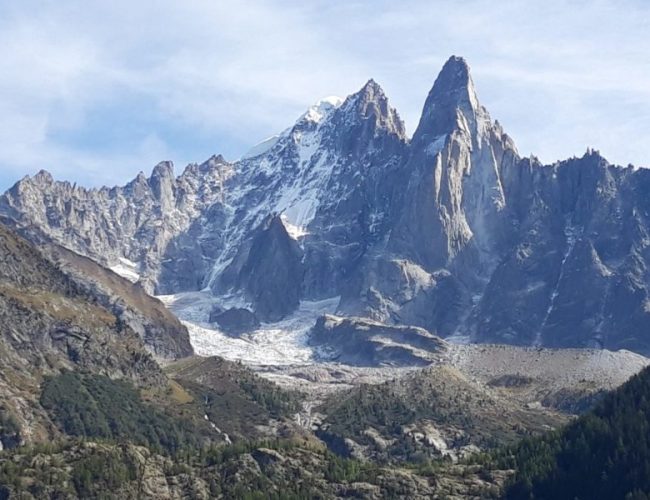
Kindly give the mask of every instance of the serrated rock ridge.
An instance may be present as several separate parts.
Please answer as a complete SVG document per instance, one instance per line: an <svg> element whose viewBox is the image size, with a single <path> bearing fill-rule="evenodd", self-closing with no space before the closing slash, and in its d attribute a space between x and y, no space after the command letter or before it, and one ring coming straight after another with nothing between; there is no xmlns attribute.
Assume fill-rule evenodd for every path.
<svg viewBox="0 0 650 500"><path fill-rule="evenodd" d="M402 121L379 85L372 79L345 100L329 98L310 108L295 124L232 164L216 156L201 164L188 166L177 178L169 161L160 163L148 179L143 173L124 187L89 190L54 180L46 171L20 181L0 198L0 211L38 228L59 243L115 269L126 266L152 294L206 289L252 307L259 316L274 321L290 314L300 301L340 296L339 314L368 317L385 323L417 325L445 337L525 345L592 346L650 352L650 264L649 171L612 166L595 151L545 167L535 158L520 158L513 141L479 102L469 66L463 58L452 56L444 65L424 103L421 120L410 141ZM271 232L268 246L256 244L270 219L284 230ZM291 299L280 307L270 298L290 282ZM264 270L241 277L242 270ZM255 246L255 262L246 262Z"/></svg>

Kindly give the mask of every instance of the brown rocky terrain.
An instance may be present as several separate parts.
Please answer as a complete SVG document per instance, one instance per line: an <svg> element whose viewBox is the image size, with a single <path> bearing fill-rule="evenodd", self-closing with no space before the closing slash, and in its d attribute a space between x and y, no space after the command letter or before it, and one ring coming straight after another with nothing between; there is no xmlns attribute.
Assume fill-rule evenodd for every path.
<svg viewBox="0 0 650 500"><path fill-rule="evenodd" d="M139 335L59 268L31 245L0 224L0 254L2 261L0 268L0 350L3 362L0 368L0 386L3 412L12 416L19 424L19 442L33 442L45 439L55 431L38 404L39 387L45 376L59 373L63 370L89 371L115 378L125 378L142 387L160 387L167 381L160 368L146 349Z"/></svg>

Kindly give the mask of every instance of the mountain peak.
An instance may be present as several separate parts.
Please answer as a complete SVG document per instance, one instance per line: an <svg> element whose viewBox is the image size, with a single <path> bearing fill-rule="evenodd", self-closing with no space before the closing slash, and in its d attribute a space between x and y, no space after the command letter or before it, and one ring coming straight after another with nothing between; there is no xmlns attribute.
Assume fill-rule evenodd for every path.
<svg viewBox="0 0 650 500"><path fill-rule="evenodd" d="M457 56L451 56L444 64L434 84L434 88L432 92L436 89L439 93L453 91L457 89L461 89L466 88L472 85L470 70L469 66L464 58Z"/></svg>
<svg viewBox="0 0 650 500"><path fill-rule="evenodd" d="M444 64L425 102L421 119L413 138L426 138L427 141L451 132L459 127L459 113L463 115L469 123L475 122L477 116L482 110L476 95L468 64L463 57L452 56Z"/></svg>
<svg viewBox="0 0 650 500"><path fill-rule="evenodd" d="M205 164L211 166L209 167L214 167L220 165L226 164L228 163L226 159L224 158L222 154L213 154L209 159L204 162Z"/></svg>
<svg viewBox="0 0 650 500"><path fill-rule="evenodd" d="M360 90L357 94L362 95L370 96L385 97L384 91L381 87L375 80L371 78L366 83Z"/></svg>
<svg viewBox="0 0 650 500"><path fill-rule="evenodd" d="M160 161L153 169L152 174L152 178L161 178L165 177L172 178L174 177L174 167L173 162L169 161Z"/></svg>
<svg viewBox="0 0 650 500"><path fill-rule="evenodd" d="M390 106L388 98L381 87L375 80L370 78L359 91L347 97L344 102L337 111L338 119L347 124L360 121L365 122L369 120L374 123L373 130L373 134L375 129L382 129L403 139L405 136L405 130L404 125L396 110Z"/></svg>
<svg viewBox="0 0 650 500"><path fill-rule="evenodd" d="M33 181L38 184L52 184L54 181L53 176L47 170L41 169L38 173L33 176Z"/></svg>
<svg viewBox="0 0 650 500"><path fill-rule="evenodd" d="M387 103L388 99L382 88L375 80L371 78L361 87L361 89L347 98L344 104L348 107L353 103L358 107L363 107L368 103L372 102L377 103Z"/></svg>

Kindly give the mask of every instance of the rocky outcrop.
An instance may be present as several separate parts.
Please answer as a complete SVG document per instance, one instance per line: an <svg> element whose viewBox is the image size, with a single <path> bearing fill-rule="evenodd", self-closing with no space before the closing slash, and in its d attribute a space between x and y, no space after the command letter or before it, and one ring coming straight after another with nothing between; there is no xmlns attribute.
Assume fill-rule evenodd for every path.
<svg viewBox="0 0 650 500"><path fill-rule="evenodd" d="M92 295L35 248L2 225L0 225L0 303L0 352L3 361L0 370L0 393L2 402L2 419L15 424L14 434L20 437L20 443L42 440L57 433L43 410L37 403L40 383L44 376L56 374L63 370L79 370L129 380L141 387L158 388L165 386L168 381L145 347L139 335Z"/></svg>
<svg viewBox="0 0 650 500"><path fill-rule="evenodd" d="M244 299L250 302L256 315L264 321L278 321L296 309L299 305L303 277L302 252L297 242L290 237L280 217L275 214L267 218L242 247L230 266L225 271L219 286L243 292Z"/></svg>
<svg viewBox="0 0 650 500"><path fill-rule="evenodd" d="M415 456L434 458L446 457L453 460L489 447L496 441L503 445L517 442L521 437L543 432L566 423L571 417L542 407L527 408L508 394L485 387L450 366L439 365L410 372L381 384L366 384L328 397L318 409L324 416L318 431L323 438L343 445L342 453L365 459L403 461Z"/></svg>
<svg viewBox="0 0 650 500"><path fill-rule="evenodd" d="M54 243L40 233L27 228L16 227L15 221L0 217L0 222L12 226L25 237L37 242L40 252L73 282L89 296L116 315L120 322L126 325L139 335L150 352L160 359L176 359L192 355L193 351L187 329L160 301L151 296L138 284L134 284L130 281L101 266L91 259L75 253Z"/></svg>
<svg viewBox="0 0 650 500"><path fill-rule="evenodd" d="M326 315L319 318L309 335L309 343L319 348L320 355L327 359L358 366L425 366L440 358L446 349L445 342L421 328L401 326L390 326L358 318L343 318Z"/></svg>
<svg viewBox="0 0 650 500"><path fill-rule="evenodd" d="M260 447L248 451L224 454L222 459L201 462L193 460L190 465L139 446L85 442L63 447L52 447L46 452L28 451L5 458L0 456L0 467L11 460L15 472L10 481L0 485L0 496L11 498L18 492L25 499L60 497L71 498L142 499L225 498L303 496L332 500L342 498L378 500L398 491L407 498L422 499L454 495L461 498L482 497L497 493L507 477L506 473L492 470L489 478L476 467L456 466L437 472L435 480L408 470L374 467L367 475L332 472L331 456L318 445L306 442L302 447L286 441L278 450ZM83 480L89 469L93 471L92 480Z"/></svg>
<svg viewBox="0 0 650 500"><path fill-rule="evenodd" d="M101 304L115 314L119 320L139 335L147 349L157 358L171 360L191 356L193 352L187 329L159 300L149 295L139 284L135 284L98 265L92 260L58 246L48 247L48 254L60 267Z"/></svg>
<svg viewBox="0 0 650 500"><path fill-rule="evenodd" d="M211 323L216 323L219 328L230 335L239 335L254 330L260 326L260 321L254 313L245 308L231 308L224 311L219 308L212 311L209 318Z"/></svg>

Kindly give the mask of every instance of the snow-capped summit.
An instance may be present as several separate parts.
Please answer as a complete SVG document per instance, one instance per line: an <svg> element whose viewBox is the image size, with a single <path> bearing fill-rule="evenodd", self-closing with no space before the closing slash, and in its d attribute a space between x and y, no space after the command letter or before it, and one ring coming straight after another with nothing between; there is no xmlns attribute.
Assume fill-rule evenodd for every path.
<svg viewBox="0 0 650 500"><path fill-rule="evenodd" d="M301 115L293 126L286 129L282 132L267 138L254 146L243 155L239 160L247 160L265 154L281 140L290 135L291 131L297 128L305 128L305 126L310 128L320 123L325 119L337 108L342 104L343 99L336 96L329 96L320 100L316 103L308 108L306 112Z"/></svg>
<svg viewBox="0 0 650 500"><path fill-rule="evenodd" d="M66 246L124 272L124 265L152 293L210 290L217 300L249 306L269 321L284 317L302 301L319 301L341 296L337 314L371 317L381 322L414 324L443 335L528 345L575 346L594 345L650 352L650 252L649 192L650 170L619 169L595 153L546 166L533 158L520 158L512 140L479 102L467 61L454 56L445 63L425 101L421 119L411 141L406 136L403 122L379 85L372 79L348 98L327 98L311 107L279 135L263 141L233 164L217 156L174 177L171 164L161 163L148 179L143 173L124 187L89 190L53 180L46 172L22 180L0 198L0 212L27 224ZM289 300L279 300L283 289L290 290Z"/></svg>
<svg viewBox="0 0 650 500"><path fill-rule="evenodd" d="M319 123L341 105L343 101L342 98L335 96L329 96L322 99L315 104L309 107L307 111L301 116L297 122L298 123L304 120L315 123Z"/></svg>

